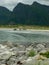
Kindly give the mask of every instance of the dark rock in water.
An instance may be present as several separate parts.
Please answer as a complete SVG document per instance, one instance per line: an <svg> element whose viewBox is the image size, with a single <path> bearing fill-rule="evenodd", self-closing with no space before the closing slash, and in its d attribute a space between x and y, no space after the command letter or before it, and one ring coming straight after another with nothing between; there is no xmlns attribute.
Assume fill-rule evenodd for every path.
<svg viewBox="0 0 49 65"><path fill-rule="evenodd" d="M15 31L16 31L16 29L12 29Z"/></svg>

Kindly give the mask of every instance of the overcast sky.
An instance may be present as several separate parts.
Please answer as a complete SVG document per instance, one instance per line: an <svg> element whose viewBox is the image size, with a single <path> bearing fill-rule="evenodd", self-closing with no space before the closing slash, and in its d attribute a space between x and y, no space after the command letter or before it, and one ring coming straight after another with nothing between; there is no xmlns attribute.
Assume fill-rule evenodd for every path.
<svg viewBox="0 0 49 65"><path fill-rule="evenodd" d="M37 1L43 4L49 5L49 0L0 0L0 6L2 6L6 7L11 10L13 10L13 9L17 4L17 3L21 2L27 4L31 4L35 1Z"/></svg>

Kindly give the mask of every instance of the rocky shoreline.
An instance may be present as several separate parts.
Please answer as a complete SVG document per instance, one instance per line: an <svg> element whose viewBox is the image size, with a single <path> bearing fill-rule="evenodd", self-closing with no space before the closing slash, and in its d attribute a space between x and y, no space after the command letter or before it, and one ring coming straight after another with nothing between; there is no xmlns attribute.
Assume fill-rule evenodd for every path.
<svg viewBox="0 0 49 65"><path fill-rule="evenodd" d="M48 51L48 56L49 54L49 43L48 42L46 43L36 43L38 42L33 43L28 46L16 44L14 44L10 42L7 42L2 44L1 42L0 47L0 65L46 65L44 64L49 65L49 56L47 58L46 54L45 56L41 55L41 53L47 53Z"/></svg>

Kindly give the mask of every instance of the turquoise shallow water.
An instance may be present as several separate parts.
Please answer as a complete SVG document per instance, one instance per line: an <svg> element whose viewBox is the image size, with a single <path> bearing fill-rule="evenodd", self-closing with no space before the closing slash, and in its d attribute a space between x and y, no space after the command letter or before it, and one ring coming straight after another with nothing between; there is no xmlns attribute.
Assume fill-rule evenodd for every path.
<svg viewBox="0 0 49 65"><path fill-rule="evenodd" d="M30 42L28 43L37 42L49 42L49 31L19 31L7 30L0 30L0 42L5 41L7 41L19 43L27 43Z"/></svg>

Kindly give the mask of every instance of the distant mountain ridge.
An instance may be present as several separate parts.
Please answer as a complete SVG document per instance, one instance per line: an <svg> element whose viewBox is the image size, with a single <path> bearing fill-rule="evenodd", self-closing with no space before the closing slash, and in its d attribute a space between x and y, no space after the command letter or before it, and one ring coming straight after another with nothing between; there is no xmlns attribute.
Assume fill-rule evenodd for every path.
<svg viewBox="0 0 49 65"><path fill-rule="evenodd" d="M0 5L0 25L11 25L16 24L14 25L18 24L22 25L20 24L27 25L42 25L49 26L49 6L43 5L39 3L35 2L31 5L24 4L22 3L18 3L18 5L14 8L12 12L7 9L8 8L2 7Z"/></svg>

